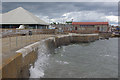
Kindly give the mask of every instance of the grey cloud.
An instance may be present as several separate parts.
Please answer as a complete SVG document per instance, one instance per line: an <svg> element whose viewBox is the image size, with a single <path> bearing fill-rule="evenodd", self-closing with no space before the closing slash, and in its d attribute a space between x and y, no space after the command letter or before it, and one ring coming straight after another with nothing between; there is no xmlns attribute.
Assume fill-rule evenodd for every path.
<svg viewBox="0 0 120 80"><path fill-rule="evenodd" d="M3 13L16 8L20 6L21 6L30 11L38 15L40 14L43 15L47 15L53 17L59 17L59 15L60 15L67 12L80 11L96 11L104 13L108 15L109 14L117 15L118 8L117 3L113 2L107 2L103 3L99 2L37 2L39 3L33 2L19 2L19 3L17 2L13 3L15 2L10 3L4 2L3 5Z"/></svg>
<svg viewBox="0 0 120 80"><path fill-rule="evenodd" d="M2 7L3 13L7 12L18 7L22 7L36 15L48 16L50 18L57 18L61 17L64 13L74 12L91 11L95 11L99 13L102 13L108 16L110 15L114 15L117 16L118 14L118 3L116 2L3 2Z"/></svg>
<svg viewBox="0 0 120 80"><path fill-rule="evenodd" d="M3 2L118 2L120 0L3 0Z"/></svg>

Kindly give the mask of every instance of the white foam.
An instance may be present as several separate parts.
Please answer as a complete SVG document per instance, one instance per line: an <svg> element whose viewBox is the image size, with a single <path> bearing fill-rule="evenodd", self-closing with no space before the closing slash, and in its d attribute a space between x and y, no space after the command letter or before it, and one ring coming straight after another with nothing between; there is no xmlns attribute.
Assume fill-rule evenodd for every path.
<svg viewBox="0 0 120 80"><path fill-rule="evenodd" d="M44 76L44 71L46 67L48 64L48 62L47 62L49 58L49 54L46 53L48 53L46 45L45 46L44 40L40 45L38 51L38 58L33 67L32 65L30 69L29 68L30 72L30 78L40 78Z"/></svg>
<svg viewBox="0 0 120 80"><path fill-rule="evenodd" d="M69 62L62 62L65 64L69 64Z"/></svg>
<svg viewBox="0 0 120 80"><path fill-rule="evenodd" d="M64 61L60 61L56 60L57 63L64 64L69 64L69 62Z"/></svg>
<svg viewBox="0 0 120 80"><path fill-rule="evenodd" d="M63 52L67 51L66 50L66 46L63 46Z"/></svg>
<svg viewBox="0 0 120 80"><path fill-rule="evenodd" d="M37 68L33 68L33 66L31 66L30 71L30 76L31 74L30 78L39 78L43 76L44 76L44 72L41 68L41 70Z"/></svg>
<svg viewBox="0 0 120 80"><path fill-rule="evenodd" d="M108 57L109 56L111 55L104 55Z"/></svg>

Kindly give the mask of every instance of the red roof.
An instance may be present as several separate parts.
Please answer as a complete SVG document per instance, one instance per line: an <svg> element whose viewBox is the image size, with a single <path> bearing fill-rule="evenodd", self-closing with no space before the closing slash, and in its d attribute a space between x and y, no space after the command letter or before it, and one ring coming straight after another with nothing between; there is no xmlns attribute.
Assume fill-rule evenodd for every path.
<svg viewBox="0 0 120 80"><path fill-rule="evenodd" d="M110 23L106 22L72 22L72 25L108 25Z"/></svg>

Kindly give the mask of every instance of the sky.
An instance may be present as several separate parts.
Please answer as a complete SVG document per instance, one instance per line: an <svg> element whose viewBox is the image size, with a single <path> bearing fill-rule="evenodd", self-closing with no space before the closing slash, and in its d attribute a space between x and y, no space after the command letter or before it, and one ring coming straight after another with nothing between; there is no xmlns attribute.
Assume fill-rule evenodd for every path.
<svg viewBox="0 0 120 80"><path fill-rule="evenodd" d="M2 0L2 2L119 2L119 0Z"/></svg>
<svg viewBox="0 0 120 80"><path fill-rule="evenodd" d="M22 7L35 15L41 19L49 23L54 22L58 22L62 23L66 21L71 21L73 19L74 22L103 22L107 21L112 25L117 25L118 23L118 2L3 2L2 5L2 12L4 13L14 9L18 7Z"/></svg>

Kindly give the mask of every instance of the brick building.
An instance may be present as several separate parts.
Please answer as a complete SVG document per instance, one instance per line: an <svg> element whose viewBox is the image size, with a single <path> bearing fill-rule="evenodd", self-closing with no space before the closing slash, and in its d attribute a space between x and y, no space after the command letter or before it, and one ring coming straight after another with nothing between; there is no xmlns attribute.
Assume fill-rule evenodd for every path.
<svg viewBox="0 0 120 80"><path fill-rule="evenodd" d="M82 33L89 33L102 32L108 32L109 28L109 23L107 22L72 22L73 30L74 31L78 32L79 34L79 32Z"/></svg>

